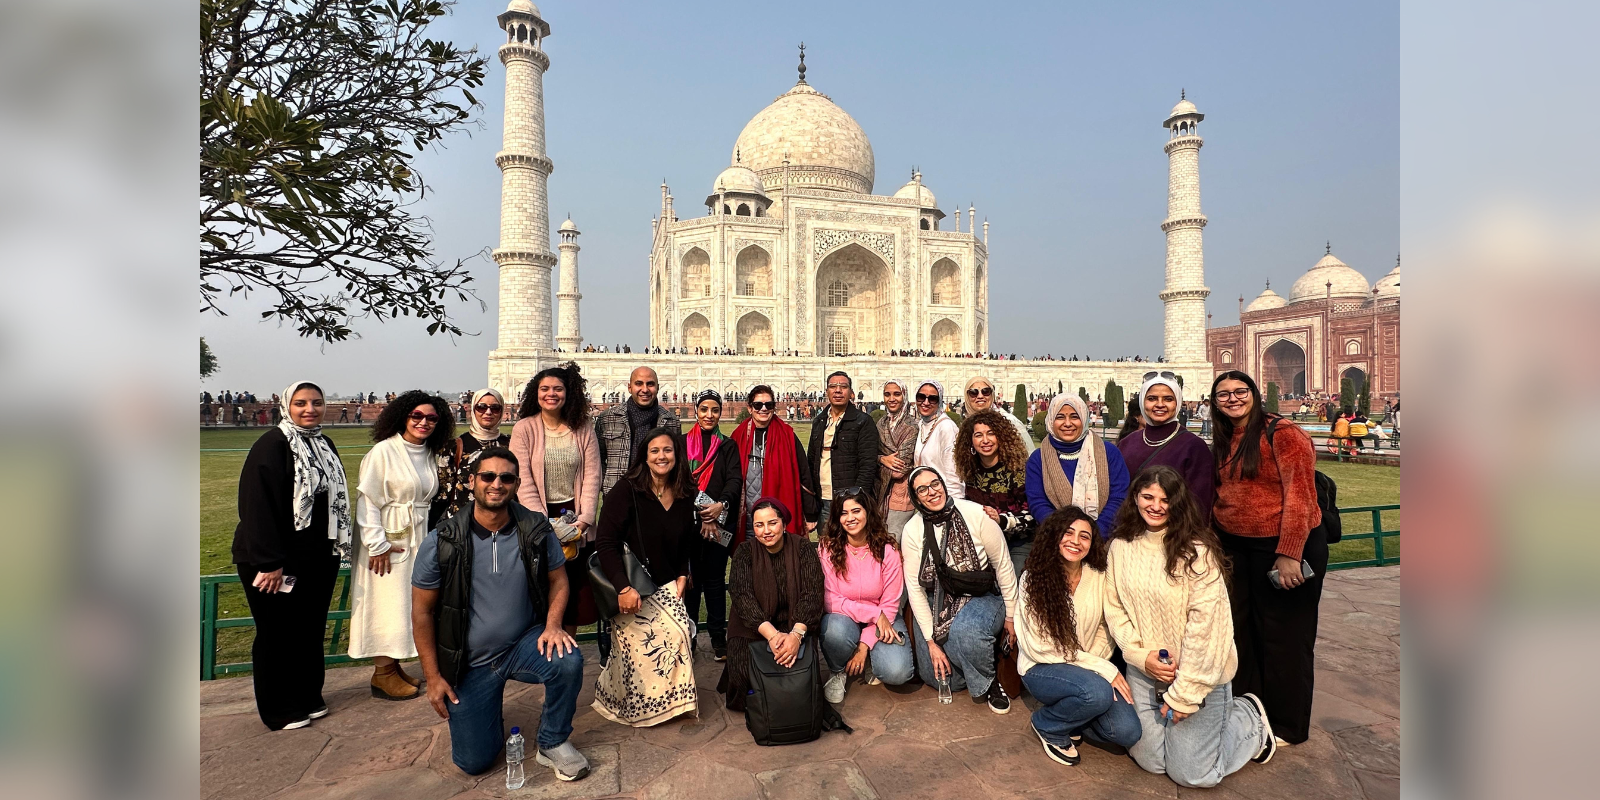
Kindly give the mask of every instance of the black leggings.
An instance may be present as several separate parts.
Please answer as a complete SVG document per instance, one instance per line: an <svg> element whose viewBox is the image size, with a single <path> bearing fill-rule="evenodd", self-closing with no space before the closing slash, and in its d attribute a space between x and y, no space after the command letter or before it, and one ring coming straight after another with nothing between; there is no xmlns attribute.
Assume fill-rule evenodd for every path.
<svg viewBox="0 0 1600 800"><path fill-rule="evenodd" d="M1305 544L1302 554L1317 575L1290 591L1274 588L1266 573L1274 568L1278 538L1240 537L1219 530L1218 534L1232 565L1229 587L1239 665L1233 684L1233 694L1256 693L1265 707L1275 735L1294 745L1308 740L1315 675L1314 648L1317 634L1319 605L1328 559L1328 545L1317 530Z"/></svg>
<svg viewBox="0 0 1600 800"><path fill-rule="evenodd" d="M264 594L252 586L259 570L242 563L237 568L255 624L255 636L252 648L252 665L255 699L262 722L272 731L302 719L325 704L321 693L324 679L324 640L329 607L339 567L339 557L330 554L312 559L290 559L283 568L284 576L294 575L298 581L291 593Z"/></svg>
<svg viewBox="0 0 1600 800"><path fill-rule="evenodd" d="M698 623L701 598L704 594L706 605L706 628L714 645L724 644L726 639L728 595L726 577L729 558L729 549L718 544L697 537L691 557L691 577L690 586L685 593L684 601L689 617Z"/></svg>

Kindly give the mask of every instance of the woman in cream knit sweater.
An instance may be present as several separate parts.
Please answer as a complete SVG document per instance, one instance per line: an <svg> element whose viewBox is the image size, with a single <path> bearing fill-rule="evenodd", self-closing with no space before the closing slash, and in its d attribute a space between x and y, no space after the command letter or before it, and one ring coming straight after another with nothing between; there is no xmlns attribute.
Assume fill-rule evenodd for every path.
<svg viewBox="0 0 1600 800"><path fill-rule="evenodd" d="M1166 774L1182 787L1211 787L1252 759L1264 764L1276 750L1266 710L1253 694L1234 698L1230 684L1238 665L1225 577L1226 569L1216 537L1203 520L1181 476L1169 466L1156 466L1143 469L1130 485L1133 502L1125 504L1118 515L1108 560L1105 614L1112 635L1127 660L1126 674L1143 733L1129 753L1147 771Z"/></svg>

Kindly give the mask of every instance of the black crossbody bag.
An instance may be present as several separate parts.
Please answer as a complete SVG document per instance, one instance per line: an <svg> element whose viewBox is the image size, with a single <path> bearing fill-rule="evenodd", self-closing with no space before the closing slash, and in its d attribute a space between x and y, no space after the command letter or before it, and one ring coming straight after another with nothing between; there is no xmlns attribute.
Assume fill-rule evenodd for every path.
<svg viewBox="0 0 1600 800"><path fill-rule="evenodd" d="M618 590L602 568L599 552L593 552L588 560L588 575L593 589L595 602L602 619L611 619L619 614ZM642 598L653 595L658 589L649 572L648 560L637 555L625 540L623 547L623 566L629 582ZM634 517L636 537L641 545L639 553L644 551L638 513L635 508Z"/></svg>
<svg viewBox="0 0 1600 800"><path fill-rule="evenodd" d="M924 551L931 554L941 584L946 591L953 595L968 596L985 596L993 593L998 586L993 566L980 570L969 571L955 570L947 565L933 535L932 526L924 520Z"/></svg>

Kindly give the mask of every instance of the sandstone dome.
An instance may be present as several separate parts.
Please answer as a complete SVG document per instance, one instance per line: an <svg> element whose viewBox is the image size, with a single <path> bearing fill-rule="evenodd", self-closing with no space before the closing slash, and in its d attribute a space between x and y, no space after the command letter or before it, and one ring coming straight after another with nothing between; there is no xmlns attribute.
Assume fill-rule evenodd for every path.
<svg viewBox="0 0 1600 800"><path fill-rule="evenodd" d="M893 196L900 199L917 199L921 208L937 208L935 196L927 186L914 178L895 192Z"/></svg>
<svg viewBox="0 0 1600 800"><path fill-rule="evenodd" d="M713 195L720 192L750 194L765 196L765 189L761 180L753 170L739 162L728 167L718 175L713 185Z"/></svg>
<svg viewBox="0 0 1600 800"><path fill-rule="evenodd" d="M1289 299L1290 303L1323 299L1329 294L1328 283L1332 283L1331 296L1335 298L1350 298L1367 299L1371 287L1363 275L1332 255L1330 251L1294 283Z"/></svg>
<svg viewBox="0 0 1600 800"><path fill-rule="evenodd" d="M758 173L765 185L781 191L785 153L790 161L790 182L804 188L870 194L875 180L875 160L870 142L859 124L829 98L802 81L775 100L749 121L737 138L734 149L736 160Z"/></svg>
<svg viewBox="0 0 1600 800"><path fill-rule="evenodd" d="M1287 305L1287 301L1271 289L1269 285L1266 289L1246 306L1245 311L1252 312L1282 308Z"/></svg>
<svg viewBox="0 0 1600 800"><path fill-rule="evenodd" d="M1400 298L1401 290L1401 266L1397 263L1395 267L1374 285L1378 289L1377 296L1380 299Z"/></svg>

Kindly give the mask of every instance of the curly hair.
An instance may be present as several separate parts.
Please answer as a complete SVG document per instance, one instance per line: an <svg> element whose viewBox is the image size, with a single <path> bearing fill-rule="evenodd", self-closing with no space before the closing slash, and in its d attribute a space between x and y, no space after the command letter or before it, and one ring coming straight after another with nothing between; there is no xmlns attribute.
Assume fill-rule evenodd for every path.
<svg viewBox="0 0 1600 800"><path fill-rule="evenodd" d="M877 561L882 564L889 547L898 550L898 545L888 529L869 492L861 491L854 495L836 495L825 527L819 535L819 546L823 548L836 575L842 578L846 577L848 569L846 546L849 536L840 521L844 503L852 500L862 507L866 515L866 531L867 547Z"/></svg>
<svg viewBox="0 0 1600 800"><path fill-rule="evenodd" d="M541 413L537 389L543 378L554 377L561 381L567 391L560 415L563 422L574 431L589 423L590 416L590 401L586 392L587 381L582 375L577 362L569 361L563 365L547 368L534 375L526 385L518 412L518 419L535 416Z"/></svg>
<svg viewBox="0 0 1600 800"><path fill-rule="evenodd" d="M648 462L650 444L663 436L669 437L674 447L674 465L666 480L677 497L687 497L692 500L695 496L695 484L688 466L686 442L682 434L669 428L660 428L650 431L635 449L632 466L624 476L635 491L645 491L651 488L652 475Z"/></svg>
<svg viewBox="0 0 1600 800"><path fill-rule="evenodd" d="M372 442L382 442L405 431L407 418L413 410L424 405L431 405L439 418L425 444L431 453L443 453L454 436L454 419L449 403L444 399L419 390L411 390L401 394L383 408L371 427L370 435Z"/></svg>
<svg viewBox="0 0 1600 800"><path fill-rule="evenodd" d="M1081 648L1076 631L1075 611L1060 552L1060 541L1077 521L1087 522L1091 535L1089 551L1081 563L1085 568L1105 572L1109 545L1101 535L1096 521L1078 506L1066 506L1049 515L1036 531L1032 549L1026 561L1024 575L1024 589L1029 600L1026 611L1032 623L1045 633L1063 652L1074 653ZM1053 602L1059 597L1065 602Z"/></svg>
<svg viewBox="0 0 1600 800"><path fill-rule="evenodd" d="M998 440L999 463L1007 470L1021 476L1026 468L1028 453L1016 429L1005 417L1003 413L992 408L972 414L960 426L954 454L957 471L962 481L968 483L974 482L981 464L971 440L977 424L987 425L991 432Z"/></svg>
<svg viewBox="0 0 1600 800"><path fill-rule="evenodd" d="M1230 567L1222 550L1219 538L1203 518L1194 499L1181 475L1171 467L1162 465L1143 468L1129 484L1128 498L1119 510L1113 528L1113 538L1131 542L1146 534L1147 526L1138 508L1137 497L1140 491L1152 485L1158 485L1166 495L1168 504L1168 521L1164 543L1166 557L1165 572L1174 580L1182 579L1185 573L1194 578L1201 574L1194 566L1201 557L1203 547L1206 560L1225 571Z"/></svg>

